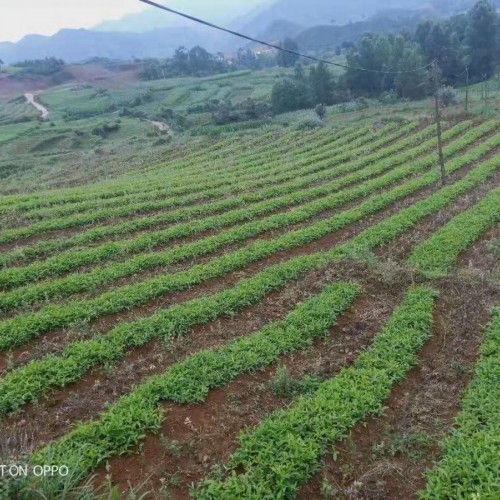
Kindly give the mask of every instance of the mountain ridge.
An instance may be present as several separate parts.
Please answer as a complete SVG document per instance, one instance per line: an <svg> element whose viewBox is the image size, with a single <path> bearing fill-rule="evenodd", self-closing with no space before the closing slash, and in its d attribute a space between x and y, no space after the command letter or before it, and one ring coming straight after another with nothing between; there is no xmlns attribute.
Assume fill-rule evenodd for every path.
<svg viewBox="0 0 500 500"><path fill-rule="evenodd" d="M248 3L246 12L227 24L221 22L236 13L246 11L233 8L208 16L214 5L229 6L229 0L217 0L206 6L196 15L207 13L208 18L255 37L260 37L272 43L287 36L297 37L299 44L303 50L315 50L333 46L360 36L359 32L365 23L365 30L379 32L386 30L397 31L395 24L399 21L407 29L403 15L411 18L413 14L423 16L449 15L465 10L474 4L476 0L433 0L423 3L419 0L385 0L382 10L377 0L352 0L347 4L338 0L310 0L306 3L301 0L256 0L252 9ZM189 47L200 45L211 52L233 52L247 44L229 35L192 23L184 25L159 28L143 32L117 31L103 31L102 27L121 26L118 20L100 24L99 30L65 29L50 37L39 35L29 35L16 43L6 42L0 43L0 59L9 64L26 59L36 59L53 56L71 63L84 61L97 56L123 60L138 58L160 58L169 57L179 45ZM387 28L369 23L373 16L388 18L391 10L398 13ZM322 43L314 45L314 27ZM143 19L138 13L125 18ZM159 16L151 11L145 11L148 16ZM494 0L499 6L500 0ZM330 35L331 41L325 40Z"/></svg>

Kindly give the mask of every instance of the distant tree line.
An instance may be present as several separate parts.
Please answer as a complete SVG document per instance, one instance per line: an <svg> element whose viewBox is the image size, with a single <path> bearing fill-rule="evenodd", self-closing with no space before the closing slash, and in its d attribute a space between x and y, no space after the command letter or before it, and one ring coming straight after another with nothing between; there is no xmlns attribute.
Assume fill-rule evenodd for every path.
<svg viewBox="0 0 500 500"><path fill-rule="evenodd" d="M345 90L335 80L325 63L319 63L315 66L311 66L306 70L301 64L297 64L293 74L274 84L272 91L271 98L272 108L275 113L281 113L289 111L314 107L319 104L330 105L345 101L346 99Z"/></svg>
<svg viewBox="0 0 500 500"><path fill-rule="evenodd" d="M42 59L26 60L18 62L12 65L22 69L17 75L29 76L27 75L38 76L51 76L63 70L65 66L65 62L61 59L58 59L54 57L47 57L49 58Z"/></svg>
<svg viewBox="0 0 500 500"><path fill-rule="evenodd" d="M262 69L276 65L276 54L267 52L255 52L249 49L240 49L234 58L226 58L223 53L212 54L200 46L196 46L189 50L184 47L179 47L171 58L161 59L150 59L143 61L143 69L141 73L142 79L147 80L163 79L181 76L194 76L199 77L212 75L245 69Z"/></svg>
<svg viewBox="0 0 500 500"><path fill-rule="evenodd" d="M417 100L424 98L435 90L431 82L431 63L435 61L439 69L443 85L454 86L465 82L467 67L471 83L483 81L494 75L500 62L500 17L489 0L480 0L469 12L440 21L424 21L420 23L414 33L406 33L385 35L375 34L365 34L355 46L346 46L346 72L336 80L323 62L306 71L301 65L296 67L294 74L276 83L272 91L272 109L276 113L314 107L320 104L328 105L367 97L385 99L389 97ZM290 53L279 53L278 63L283 66L293 66L298 58ZM283 46L295 51L300 50L293 41L287 40Z"/></svg>
<svg viewBox="0 0 500 500"><path fill-rule="evenodd" d="M210 53L201 47L197 46L189 50L184 47L179 47L171 58L161 60L157 59L149 59L144 62L143 69L141 73L141 77L146 80L152 80L168 78L179 76L207 76L227 71L227 65L223 57L216 56Z"/></svg>
<svg viewBox="0 0 500 500"><path fill-rule="evenodd" d="M500 60L500 17L491 2L487 0L480 0L471 10L468 14L462 14L440 22L424 21L418 27L413 38L420 47L424 55L426 61L437 60L445 82L451 85L462 82L464 69L469 66L470 79L474 82L482 81L493 76Z"/></svg>
<svg viewBox="0 0 500 500"><path fill-rule="evenodd" d="M422 67L436 61L440 71L442 83L448 85L464 84L467 67L471 83L487 80L493 76L500 60L500 18L492 4L487 0L480 0L468 14L461 14L444 21L424 21L419 24L414 34L387 35L365 35L354 49L347 52L347 64L352 67L361 67L379 71L403 72ZM433 89L429 87L429 70L424 69L410 73L401 73L397 75L365 72L354 69L347 69L345 76L345 84L353 94L375 97L386 91L394 91L401 97L412 99L421 99Z"/></svg>

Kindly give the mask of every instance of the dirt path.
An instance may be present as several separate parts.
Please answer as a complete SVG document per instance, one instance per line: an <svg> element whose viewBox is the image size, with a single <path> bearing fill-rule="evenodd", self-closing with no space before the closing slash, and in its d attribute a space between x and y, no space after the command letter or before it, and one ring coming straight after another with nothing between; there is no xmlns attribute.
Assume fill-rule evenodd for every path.
<svg viewBox="0 0 500 500"><path fill-rule="evenodd" d="M24 93L25 97L28 103L35 107L41 113L41 117L44 121L45 120L47 119L49 115L49 111L44 106L37 102L36 103L35 96L37 94L31 93Z"/></svg>

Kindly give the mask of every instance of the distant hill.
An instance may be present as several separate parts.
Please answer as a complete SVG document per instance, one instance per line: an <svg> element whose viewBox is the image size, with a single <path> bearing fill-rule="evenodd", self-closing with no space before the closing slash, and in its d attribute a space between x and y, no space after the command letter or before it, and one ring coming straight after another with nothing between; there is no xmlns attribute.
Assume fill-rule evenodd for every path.
<svg viewBox="0 0 500 500"><path fill-rule="evenodd" d="M242 25L241 29L254 34L263 32L269 26L270 21L280 19L306 27L329 24L334 25L341 25L357 21L364 20L373 15L381 9L381 3L377 0L351 0L347 2L343 0L277 0L268 7L264 9L251 19ZM417 8L422 2L418 0L386 0L383 4L383 8L399 7L402 5L406 8Z"/></svg>
<svg viewBox="0 0 500 500"><path fill-rule="evenodd" d="M143 33L102 32L82 29L78 30L69 29L61 31L51 37L38 35L29 35L17 43L4 42L0 44L0 59L8 64L27 59L39 59L52 56L63 59L67 62L81 62L97 56L110 59L129 60L136 58L156 57L160 58L170 56L181 44L190 47L197 45L203 45L208 51L216 51L222 46L226 45L228 36L205 28L194 29L182 28L166 28Z"/></svg>
<svg viewBox="0 0 500 500"><path fill-rule="evenodd" d="M367 20L379 13L389 11L396 11L407 16L414 14L437 16L448 16L469 9L478 0L385 0L381 2L377 0L288 0L277 0L270 3L267 8L263 8L252 18L237 25L240 29L255 35L262 32L269 26L270 22L279 19L306 27L330 25L342 26L348 24ZM500 0L495 0L493 3L500 4Z"/></svg>
<svg viewBox="0 0 500 500"><path fill-rule="evenodd" d="M303 29L303 27L297 24L288 21L282 20L277 20L267 27L263 32L258 34L258 38L271 43L275 43L279 42L288 37L293 38L297 36Z"/></svg>
<svg viewBox="0 0 500 500"><path fill-rule="evenodd" d="M380 17L371 20L352 23L342 26L321 25L312 27L304 30L298 34L295 38L301 50L305 51L320 50L330 50L334 51L338 46L345 42L350 42L355 43L366 33L395 33L403 31L410 31L415 29L421 18L417 16L399 19Z"/></svg>
<svg viewBox="0 0 500 500"><path fill-rule="evenodd" d="M168 6L176 10L200 17L215 23L226 25L230 24L237 18L248 15L255 15L260 5L269 3L269 0L248 0L243 2L231 0L191 0L187 2L183 0L169 0ZM107 32L113 31L139 33L161 28L187 26L193 27L192 21L149 7L146 11L127 15L118 20L105 21L92 29Z"/></svg>
<svg viewBox="0 0 500 500"><path fill-rule="evenodd" d="M231 0L192 0L188 8L179 0L173 0L171 5L268 41L275 42L288 36L296 37L302 50L317 50L336 46L345 41L356 41L365 31L390 32L411 28L418 16L443 16L467 10L476 0L386 0L382 4L377 0L307 0L257 0L245 2L235 2ZM181 45L188 47L200 45L212 52L232 52L248 44L232 36L192 23L180 26L176 17L151 8L142 13L126 16L122 20L102 23L94 30L65 29L52 36L29 35L17 43L0 43L0 58L7 64L26 59L35 59L53 56L69 62L81 62L97 56L113 59L128 60L135 58L168 57ZM167 27L149 29L164 23ZM232 23L227 19L238 16Z"/></svg>

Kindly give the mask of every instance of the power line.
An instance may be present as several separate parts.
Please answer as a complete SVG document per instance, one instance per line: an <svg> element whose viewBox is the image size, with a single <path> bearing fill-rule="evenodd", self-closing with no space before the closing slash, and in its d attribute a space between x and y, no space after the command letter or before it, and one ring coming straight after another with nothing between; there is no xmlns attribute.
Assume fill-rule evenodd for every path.
<svg viewBox="0 0 500 500"><path fill-rule="evenodd" d="M368 72L394 75L403 74L408 74L413 73L427 69L433 65L434 61L424 66L406 71L388 71L357 67L350 66L334 62L308 55L270 43L252 37L214 24L196 17L192 16L170 8L151 0L139 0L144 3L165 11L217 30L222 31L247 40L267 46L274 49L314 61L346 69L350 69Z"/></svg>

